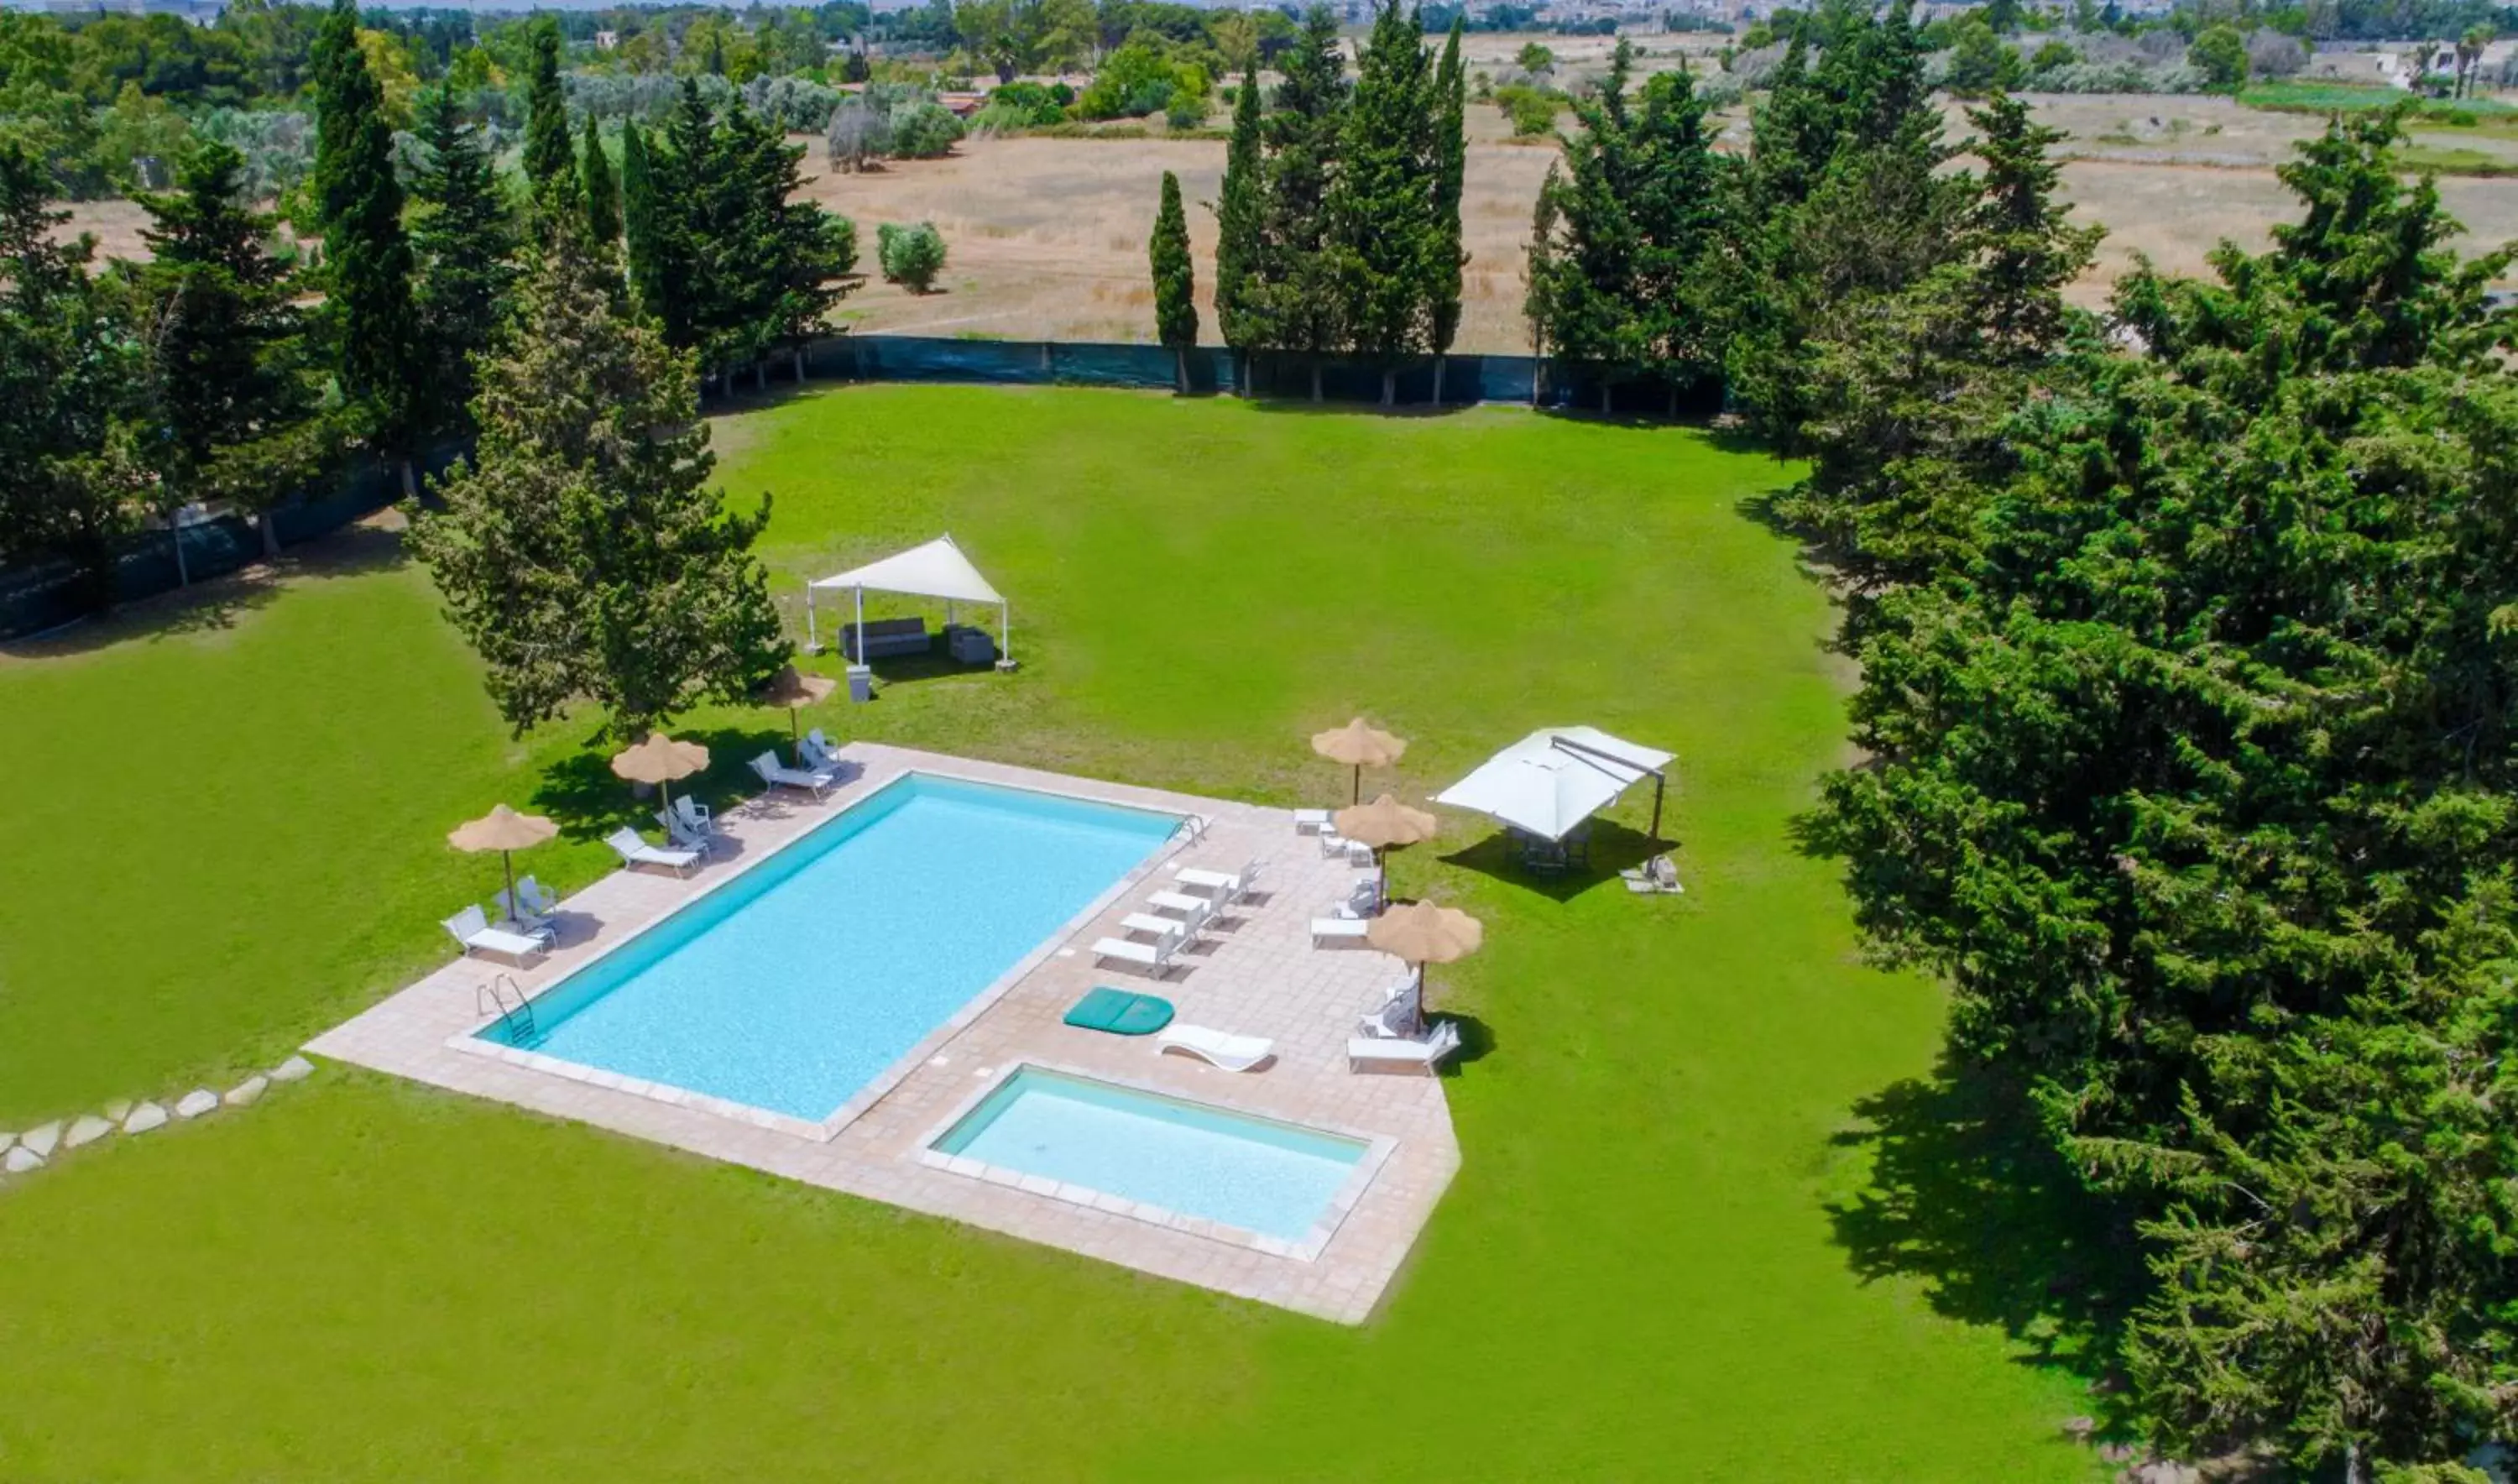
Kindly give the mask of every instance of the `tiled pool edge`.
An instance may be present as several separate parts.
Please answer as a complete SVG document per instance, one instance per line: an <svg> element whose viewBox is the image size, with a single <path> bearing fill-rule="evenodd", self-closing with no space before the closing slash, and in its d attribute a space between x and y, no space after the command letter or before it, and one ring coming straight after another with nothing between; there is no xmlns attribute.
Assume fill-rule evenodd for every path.
<svg viewBox="0 0 2518 1484"><path fill-rule="evenodd" d="M1323 1121L1295 1122L1190 1098L1144 1079L1030 1058L1016 1061L965 1098L916 1141L915 1158L929 1168L1035 1194L1271 1255L1309 1263L1318 1260L1397 1146L1396 1137ZM933 1149L952 1128L1026 1069L1059 1074L1242 1117L1335 1135L1365 1144L1366 1151L1303 1241L1296 1243L1065 1182L1061 1182Z"/></svg>
<svg viewBox="0 0 2518 1484"><path fill-rule="evenodd" d="M1205 816L1041 787L1010 784L922 764L908 768L844 805L792 840L731 867L676 907L629 933L526 997L533 1004L645 938L859 808L874 807L885 792L926 776L1174 817L1182 822L1161 845L962 1006L822 1120L810 1120L673 1084L637 1078L533 1050L483 1039L480 1033L504 1017L493 1012L446 1041L454 1049L599 1087L621 1091L820 1142L829 1142L966 1029L1015 986L1166 862L1201 839Z"/></svg>

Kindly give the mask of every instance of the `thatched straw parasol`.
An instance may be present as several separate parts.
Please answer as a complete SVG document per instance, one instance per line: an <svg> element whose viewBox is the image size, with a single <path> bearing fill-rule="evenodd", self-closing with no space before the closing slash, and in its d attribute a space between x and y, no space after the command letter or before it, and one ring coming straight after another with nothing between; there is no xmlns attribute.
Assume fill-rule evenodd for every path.
<svg viewBox="0 0 2518 1484"><path fill-rule="evenodd" d="M1412 965L1453 962L1478 950L1483 940L1483 924L1464 912L1420 901L1390 908L1368 923L1366 941L1372 947L1391 954Z"/></svg>
<svg viewBox="0 0 2518 1484"><path fill-rule="evenodd" d="M699 744L679 741L658 731L611 759L611 770L627 781L663 786L665 807L671 808L670 782L701 771L709 764L709 751Z"/></svg>
<svg viewBox="0 0 2518 1484"><path fill-rule="evenodd" d="M835 691L838 682L830 677L802 673L792 663L781 669L758 698L761 704L789 709L791 716L791 745L801 745L801 722L798 714L801 708L820 703Z"/></svg>
<svg viewBox="0 0 2518 1484"><path fill-rule="evenodd" d="M1314 734L1311 740L1314 751L1324 758L1351 766L1354 771L1352 799L1361 800L1361 771L1364 766L1385 767L1403 757L1408 745L1406 740L1372 727L1359 716L1344 726Z"/></svg>
<svg viewBox="0 0 2518 1484"><path fill-rule="evenodd" d="M501 803L486 815L458 826L447 836L452 847L469 852L499 851L502 855L509 902L513 904L515 881L510 852L548 841L556 836L558 826L548 817L522 814Z"/></svg>
<svg viewBox="0 0 2518 1484"><path fill-rule="evenodd" d="M1383 792L1374 802L1338 810L1333 819L1337 833L1346 839L1361 842L1377 851L1392 847L1411 845L1430 839L1438 832L1439 822L1432 813L1401 804L1391 795Z"/></svg>

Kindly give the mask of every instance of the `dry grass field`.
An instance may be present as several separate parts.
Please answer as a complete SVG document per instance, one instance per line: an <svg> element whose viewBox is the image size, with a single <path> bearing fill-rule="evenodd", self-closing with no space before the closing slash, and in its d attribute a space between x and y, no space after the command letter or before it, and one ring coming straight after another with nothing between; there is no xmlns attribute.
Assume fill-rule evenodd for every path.
<svg viewBox="0 0 2518 1484"><path fill-rule="evenodd" d="M952 156L847 176L828 169L818 140L809 142L807 192L858 223L864 284L842 304L842 319L856 329L1011 339L1150 340L1151 298L1146 249L1162 170L1177 171L1188 198L1205 332L1212 338L1212 201L1218 191L1225 147L1215 140L1015 138L965 141ZM2098 265L2073 297L2096 306L2139 252L2171 272L2203 273L2207 251L2225 238L2261 249L2273 225L2295 215L2295 203L2273 174L2297 141L2323 126L2316 116L2246 109L2224 98L2138 96L2038 97L2038 116L2067 133L2063 181L2081 218L2108 228ZM1511 140L1497 109L1472 105L1464 233L1470 255L1460 351L1516 352L1525 348L1520 267L1536 193L1554 152L1546 146ZM950 256L937 292L915 296L873 276L877 224L933 220L946 238ZM2518 181L2442 177L2440 193L2468 230L2467 248L2518 239ZM97 233L106 254L141 256L144 214L130 202L82 203L72 226ZM2415 143L2518 157L2518 137L2468 128L2421 131ZM1594 38L1557 38L1561 72L1602 65L1606 47ZM1522 38L1472 38L1471 65L1498 67ZM1725 120L1727 147L1736 147L1746 130L1737 109ZM1952 137L1968 132L1959 108L1951 107ZM1664 46L1645 65L1673 65Z"/></svg>

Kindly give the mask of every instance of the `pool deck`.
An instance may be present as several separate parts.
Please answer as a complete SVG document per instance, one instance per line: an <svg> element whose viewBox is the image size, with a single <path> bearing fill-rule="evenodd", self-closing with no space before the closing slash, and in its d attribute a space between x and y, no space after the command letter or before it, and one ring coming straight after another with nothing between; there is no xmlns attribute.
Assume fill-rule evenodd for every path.
<svg viewBox="0 0 2518 1484"><path fill-rule="evenodd" d="M841 750L858 772L823 803L787 791L718 812L731 849L685 879L650 870L614 872L564 902L557 949L526 970L479 957L456 960L307 1044L309 1053L567 1118L1338 1322L1364 1323L1386 1292L1460 1161L1440 1079L1417 1073L1353 1073L1344 1047L1359 1019L1404 972L1398 961L1365 947L1313 947L1308 920L1346 895L1358 873L1295 830L1290 812L869 743ZM912 770L1201 816L1209 823L1199 842L1177 837L1088 913L970 1004L822 1126L477 1042L486 984L503 971L531 997L901 774ZM1189 1220L1158 1222L1106 1198L993 1182L922 1154L928 1142L1009 1069L1027 1062L1371 1140L1378 1167L1312 1255ZM1257 858L1260 890L1158 981L1130 965L1096 969L1088 948L1186 864L1233 871ZM1230 1073L1153 1043L1066 1027L1060 1017L1098 982L1157 994L1174 1002L1180 1023L1273 1038L1276 1059L1254 1073Z"/></svg>

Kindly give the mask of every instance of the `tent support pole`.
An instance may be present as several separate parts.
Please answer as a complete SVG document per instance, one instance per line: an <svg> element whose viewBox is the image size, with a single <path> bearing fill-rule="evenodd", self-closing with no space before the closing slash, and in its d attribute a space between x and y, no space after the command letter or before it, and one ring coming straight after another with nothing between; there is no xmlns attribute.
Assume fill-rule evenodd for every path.
<svg viewBox="0 0 2518 1484"><path fill-rule="evenodd" d="M1656 792L1648 842L1648 848L1657 853L1660 842L1659 838L1662 819L1664 799L1666 788L1666 774L1656 769Z"/></svg>
<svg viewBox="0 0 2518 1484"><path fill-rule="evenodd" d="M808 637L806 653L811 654L818 653L819 649L815 624L815 613L813 599L813 589L808 582L806 589L806 607Z"/></svg>
<svg viewBox="0 0 2518 1484"><path fill-rule="evenodd" d="M1009 602L1001 604L1001 632L1000 654L1001 659L1010 664L1012 660L1010 638L1010 616L1011 606Z"/></svg>
<svg viewBox="0 0 2518 1484"><path fill-rule="evenodd" d="M848 658L852 666L862 665L871 668L865 657L868 652L863 607L863 585L859 584L855 589L855 617L856 654Z"/></svg>

